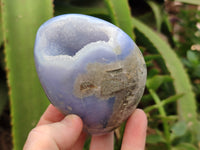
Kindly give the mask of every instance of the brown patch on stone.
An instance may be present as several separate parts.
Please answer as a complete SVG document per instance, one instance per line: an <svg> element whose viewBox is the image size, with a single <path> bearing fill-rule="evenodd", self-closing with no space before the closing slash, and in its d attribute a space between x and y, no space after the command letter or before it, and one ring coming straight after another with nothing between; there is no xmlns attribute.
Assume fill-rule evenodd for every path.
<svg viewBox="0 0 200 150"><path fill-rule="evenodd" d="M142 96L144 90L144 86L146 81L146 66L143 57L137 47L132 53L123 60L118 61L107 64L102 64L98 63L88 64L87 69L87 73L79 75L76 79L74 86L74 94L76 97L83 98L94 95L101 100L107 100L112 97L115 97L115 102L113 108L113 112L110 118L106 124L106 128L111 129L115 128L118 126L133 112Z"/></svg>
<svg viewBox="0 0 200 150"><path fill-rule="evenodd" d="M80 89L82 91L90 89L95 88L95 87L92 83L88 82L83 82L82 84L81 82Z"/></svg>

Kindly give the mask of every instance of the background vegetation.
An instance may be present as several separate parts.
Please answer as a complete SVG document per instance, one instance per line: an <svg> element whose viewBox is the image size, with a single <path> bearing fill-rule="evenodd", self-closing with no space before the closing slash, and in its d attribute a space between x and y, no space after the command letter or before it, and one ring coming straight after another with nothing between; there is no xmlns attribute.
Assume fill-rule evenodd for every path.
<svg viewBox="0 0 200 150"><path fill-rule="evenodd" d="M37 29L44 22L50 18L57 15L69 13L78 13L90 15L98 17L114 23L130 35L140 48L144 55L148 69L148 76L145 93L139 106L147 113L149 123L146 150L155 150L159 149L166 150L200 150L200 87L200 0L114 0L53 0L25 0L0 0L0 149L5 150L20 150L23 146L28 133L35 125L43 112L49 103L40 85L35 69L33 55L34 42ZM120 149L121 140L123 135L124 124L120 128L115 131L115 150ZM85 145L85 149L88 149L89 138Z"/></svg>

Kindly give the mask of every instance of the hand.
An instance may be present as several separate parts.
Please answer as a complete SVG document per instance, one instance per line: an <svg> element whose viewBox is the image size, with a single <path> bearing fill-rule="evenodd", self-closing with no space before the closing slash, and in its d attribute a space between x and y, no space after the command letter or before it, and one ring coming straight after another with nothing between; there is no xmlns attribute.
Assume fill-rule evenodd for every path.
<svg viewBox="0 0 200 150"><path fill-rule="evenodd" d="M37 125L30 133L24 146L24 150L82 150L86 139L86 133L82 132L83 126L82 120L76 115L71 115L65 116L61 113L52 105L50 105L42 116ZM144 150L145 146L146 133L147 125L147 119L145 113L140 109L136 109L132 115L129 118L126 124L121 150ZM113 132L107 134L99 136L92 136L90 147L90 150L114 150L114 137Z"/></svg>

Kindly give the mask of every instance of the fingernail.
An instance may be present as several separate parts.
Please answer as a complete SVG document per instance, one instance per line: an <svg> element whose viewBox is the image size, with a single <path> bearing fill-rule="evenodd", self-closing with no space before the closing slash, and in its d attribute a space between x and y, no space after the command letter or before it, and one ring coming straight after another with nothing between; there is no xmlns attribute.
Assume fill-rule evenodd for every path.
<svg viewBox="0 0 200 150"><path fill-rule="evenodd" d="M62 120L68 123L69 124L73 124L77 122L80 118L76 115L72 114L68 115Z"/></svg>

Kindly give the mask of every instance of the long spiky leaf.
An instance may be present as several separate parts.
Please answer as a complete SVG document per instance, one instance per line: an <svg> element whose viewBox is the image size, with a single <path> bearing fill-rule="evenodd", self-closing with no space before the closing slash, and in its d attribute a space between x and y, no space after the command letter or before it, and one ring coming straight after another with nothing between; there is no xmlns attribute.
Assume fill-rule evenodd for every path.
<svg viewBox="0 0 200 150"><path fill-rule="evenodd" d="M14 0L11 1L7 0L1 0L2 8L2 12L3 30L5 42L5 50L7 73L8 80L10 91L11 108L12 124L12 131L14 143L14 150L21 150L29 131L31 130L48 104L47 100L45 101L46 97L40 85L35 69L33 55L33 51L34 43L36 32L39 26L53 15L53 10L52 1L46 0L28 0L24 1Z"/></svg>
<svg viewBox="0 0 200 150"><path fill-rule="evenodd" d="M133 18L133 23L135 28L145 36L142 38L147 38L154 46L161 55L164 60L167 67L173 79L175 88L177 94L183 94L185 95L179 99L181 100L177 101L178 107L178 111L179 119L184 120L188 122L193 122L194 125L197 120L197 110L195 96L192 90L192 87L188 76L180 60L176 54L170 46L157 34L150 28L137 19Z"/></svg>

